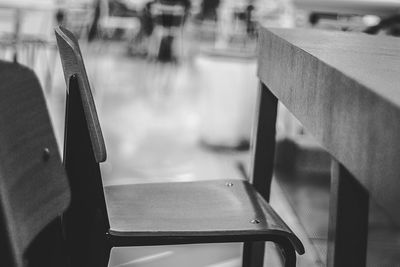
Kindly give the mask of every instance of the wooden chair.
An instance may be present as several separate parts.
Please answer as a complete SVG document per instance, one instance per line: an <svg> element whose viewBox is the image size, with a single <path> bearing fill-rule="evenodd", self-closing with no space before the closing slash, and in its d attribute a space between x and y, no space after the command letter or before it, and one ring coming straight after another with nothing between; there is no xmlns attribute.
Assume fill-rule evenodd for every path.
<svg viewBox="0 0 400 267"><path fill-rule="evenodd" d="M73 259L81 262L81 266L107 266L111 247L123 246L163 245L224 242L271 241L279 245L285 257L285 266L295 266L296 262L295 250L301 254L305 252L302 244L265 200L247 181L233 180L221 180L190 182L138 184L105 187L103 192L102 179L98 163L106 161L106 150L89 84L78 43L69 31L60 27L55 30L67 87L67 96L64 161L72 189L72 205L66 216L66 232ZM251 253L245 252L244 266L251 266Z"/></svg>
<svg viewBox="0 0 400 267"><path fill-rule="evenodd" d="M32 71L15 63L0 62L0 76L3 80L0 84L0 224L0 244L1 266L14 267L52 267L57 266L68 267L68 262L65 252L59 216L66 210L70 199L70 192L67 179L60 158L41 87L36 77Z"/></svg>

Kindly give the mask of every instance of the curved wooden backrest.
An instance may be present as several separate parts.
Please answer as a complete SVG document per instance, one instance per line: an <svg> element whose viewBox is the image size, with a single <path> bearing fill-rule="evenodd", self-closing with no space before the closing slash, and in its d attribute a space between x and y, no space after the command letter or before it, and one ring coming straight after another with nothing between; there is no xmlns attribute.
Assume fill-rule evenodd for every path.
<svg viewBox="0 0 400 267"><path fill-rule="evenodd" d="M95 106L89 82L78 42L72 33L62 27L57 27L55 31L57 42L59 48L67 89L69 91L71 77L75 75L78 83L83 104L84 112L89 130L91 141L97 162L104 162L106 159L106 149Z"/></svg>
<svg viewBox="0 0 400 267"><path fill-rule="evenodd" d="M67 87L66 111L64 145L64 163L70 183L72 195L70 207L63 217L63 225L69 252L73 266L97 266L91 261L105 254L101 252L105 245L104 233L109 230L109 224L99 163L106 160L106 151L96 110L78 43L72 33L62 28L56 28L56 35Z"/></svg>
<svg viewBox="0 0 400 267"><path fill-rule="evenodd" d="M38 237L59 215L63 213L69 204L70 198L69 185L60 158L58 149L47 110L42 90L34 73L30 70L15 63L0 62L0 206L0 252L2 256L0 265L13 267L30 266L30 260L27 256L27 252Z"/></svg>

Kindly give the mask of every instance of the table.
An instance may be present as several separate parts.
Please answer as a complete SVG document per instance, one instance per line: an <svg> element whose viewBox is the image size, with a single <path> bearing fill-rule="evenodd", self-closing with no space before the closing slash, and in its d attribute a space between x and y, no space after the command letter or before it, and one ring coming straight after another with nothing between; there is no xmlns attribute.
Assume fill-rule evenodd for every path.
<svg viewBox="0 0 400 267"><path fill-rule="evenodd" d="M273 159L270 155L263 155L266 145L273 151L277 101L283 103L304 126L333 157L332 172L331 200L328 243L328 266L365 266L368 228L368 203L370 197L375 199L387 212L396 224L400 226L400 58L400 38L371 36L359 33L330 32L317 30L297 29L261 29L258 62L258 75L261 82L259 103L258 124L255 134L256 145L254 152L256 156L253 176L256 181L264 177L270 178L270 166Z"/></svg>

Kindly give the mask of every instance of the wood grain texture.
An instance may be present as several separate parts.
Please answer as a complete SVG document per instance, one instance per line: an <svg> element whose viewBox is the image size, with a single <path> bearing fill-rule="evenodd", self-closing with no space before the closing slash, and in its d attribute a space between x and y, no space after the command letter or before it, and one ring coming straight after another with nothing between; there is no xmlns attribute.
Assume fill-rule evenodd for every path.
<svg viewBox="0 0 400 267"><path fill-rule="evenodd" d="M97 162L104 162L106 159L106 149L95 105L83 60L79 46L77 41L73 34L64 28L58 27L55 31L56 38L60 53L61 61L63 67L64 75L68 90L71 77L76 74L81 94L83 99L85 115L87 119L91 140Z"/></svg>
<svg viewBox="0 0 400 267"><path fill-rule="evenodd" d="M400 178L400 152L398 143L400 139L400 42L396 38L369 36L362 34L308 30L262 29L260 34L259 75L260 79L275 95L299 120L312 135L342 164L346 167L349 171L390 214L395 221L400 225L400 215L398 203L400 203Z"/></svg>
<svg viewBox="0 0 400 267"><path fill-rule="evenodd" d="M300 254L304 253L304 249L301 243L265 200L254 189L248 182L235 180L212 180L208 181L172 183L159 183L113 186L105 187L105 191L110 221L110 235L117 237L133 237L131 243L136 241L140 244L186 243L241 242L248 240L256 240L261 241L274 240L274 236L283 236L289 239ZM256 219L261 223L250 223ZM145 236L145 241L139 238Z"/></svg>
<svg viewBox="0 0 400 267"><path fill-rule="evenodd" d="M29 259L25 258L27 250L40 233L67 208L70 198L68 182L60 160L58 149L50 121L42 91L37 78L31 70L14 63L0 62L0 76L3 80L0 84L0 206L1 233L0 246L13 254L9 261L5 260L7 266L28 266ZM4 256L8 256L2 249L2 265Z"/></svg>

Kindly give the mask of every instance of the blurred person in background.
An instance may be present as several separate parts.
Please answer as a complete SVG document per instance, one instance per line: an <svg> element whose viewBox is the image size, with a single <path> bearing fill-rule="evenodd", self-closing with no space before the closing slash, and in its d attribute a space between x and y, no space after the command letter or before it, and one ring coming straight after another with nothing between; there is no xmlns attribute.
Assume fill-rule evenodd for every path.
<svg viewBox="0 0 400 267"><path fill-rule="evenodd" d="M203 0L201 7L200 13L198 14L196 18L201 21L206 20L208 20L217 21L218 19L217 11L220 4L220 0Z"/></svg>
<svg viewBox="0 0 400 267"><path fill-rule="evenodd" d="M246 32L249 37L254 37L256 34L256 24L254 16L255 9L255 5L254 4L255 0L248 0L245 10L242 11L242 15L240 19L246 24Z"/></svg>
<svg viewBox="0 0 400 267"><path fill-rule="evenodd" d="M141 24L140 30L133 43L131 48L131 52L137 54L147 54L148 50L148 41L153 32L155 26L160 26L168 29L172 27L178 27L183 26L188 16L191 5L191 0L153 0L148 2L147 2L143 9L139 12L139 16ZM179 6L183 8L183 14L175 14L169 13L171 8L175 7ZM168 46L172 45L173 36L169 36L167 42L172 42ZM157 7L158 11L155 11L155 7ZM170 51L166 52L170 54ZM168 51L170 48L167 48Z"/></svg>
<svg viewBox="0 0 400 267"><path fill-rule="evenodd" d="M137 11L133 9L130 9L125 0L109 0L109 14L110 16L127 17L137 16Z"/></svg>

